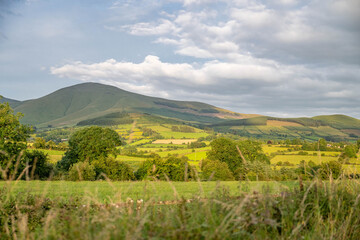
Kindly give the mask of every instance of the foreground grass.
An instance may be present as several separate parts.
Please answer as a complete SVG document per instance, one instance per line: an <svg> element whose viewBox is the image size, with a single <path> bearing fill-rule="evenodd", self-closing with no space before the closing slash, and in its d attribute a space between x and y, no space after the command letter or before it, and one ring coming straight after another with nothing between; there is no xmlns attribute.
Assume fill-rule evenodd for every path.
<svg viewBox="0 0 360 240"><path fill-rule="evenodd" d="M326 182L316 181L307 184L300 190L296 188L277 194L265 191L261 193L239 193L235 198L226 187L216 186L206 200L195 198L191 201L181 199L166 205L149 200L137 202L128 201L117 204L98 204L94 203L84 204L75 200L70 200L65 203L58 200L25 193L13 195L14 188L5 188L0 191L0 239L359 239L360 233L360 190L358 181L350 181L343 180Z"/></svg>
<svg viewBox="0 0 360 240"><path fill-rule="evenodd" d="M28 181L4 182L0 182L0 188L6 187L10 191L12 195L25 194L40 195L47 198L54 199L78 199L82 202L92 201L102 203L119 202L124 201L129 198L133 199L154 200L159 201L174 200L183 198L187 199L195 197L207 198L213 194L219 186L226 188L230 196L237 196L245 192L251 192L255 191L261 193L266 191L270 193L277 194L283 191L287 191L298 186L298 183L294 181L280 182L271 181L245 182L227 181L229 182L166 182L160 181L118 182L96 181L83 181L79 182L63 181Z"/></svg>

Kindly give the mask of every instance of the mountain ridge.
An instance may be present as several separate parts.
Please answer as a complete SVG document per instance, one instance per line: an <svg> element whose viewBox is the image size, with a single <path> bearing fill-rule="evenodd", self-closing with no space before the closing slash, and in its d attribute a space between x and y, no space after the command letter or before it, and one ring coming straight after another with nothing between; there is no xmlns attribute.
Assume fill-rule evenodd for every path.
<svg viewBox="0 0 360 240"><path fill-rule="evenodd" d="M37 99L15 102L16 100L10 102L15 112L21 112L25 115L21 121L26 124L31 124L37 126L43 127L47 125L61 126L66 125L74 125L80 121L96 117L115 112L140 112L157 115L189 121L196 121L197 116L200 122L207 123L219 121L223 118L245 118L259 115L254 115L240 114L216 107L205 103L189 101L178 101L155 97L151 97L126 91L116 87L97 83L83 83L63 88Z"/></svg>
<svg viewBox="0 0 360 240"><path fill-rule="evenodd" d="M265 138L271 139L292 137L313 140L320 138L339 141L346 139L355 139L360 136L360 120L355 118L340 114L315 116L310 118L303 117L295 118L282 118L250 114L237 113L208 104L199 102L170 100L156 97L152 97L130 92L116 87L97 83L83 83L60 89L37 99L22 101L5 98L0 100L2 102L8 101L13 108L15 112L22 112L25 116L21 119L22 123L36 126L38 128L71 126L101 123L109 123L113 124L131 121L131 118L121 118L122 113L147 114L165 119L183 123L196 125L204 128L209 127L218 132L228 132L248 137Z"/></svg>

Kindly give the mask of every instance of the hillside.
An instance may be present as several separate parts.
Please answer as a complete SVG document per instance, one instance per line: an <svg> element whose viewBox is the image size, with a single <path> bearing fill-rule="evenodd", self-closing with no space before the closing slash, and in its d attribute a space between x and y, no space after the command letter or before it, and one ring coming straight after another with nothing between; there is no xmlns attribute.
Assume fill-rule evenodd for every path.
<svg viewBox="0 0 360 240"><path fill-rule="evenodd" d="M300 138L310 140L315 140L322 138L332 141L354 140L360 137L360 120L344 115L338 115L318 116L310 118L281 118L251 114L236 113L207 104L198 102L178 101L146 96L130 92L111 86L95 83L85 83L64 88L40 98L21 102L16 100L4 98L0 102L8 102L15 111L23 113L22 123L33 125L39 128L50 127L97 125L115 125L132 123L136 119L140 120L144 118L152 119L152 122L174 123L183 124L183 123L196 125L202 128L212 128L218 132L231 133L246 137L277 139Z"/></svg>
<svg viewBox="0 0 360 240"><path fill-rule="evenodd" d="M326 115L322 116L318 116L310 118L279 118L263 116L246 119L228 120L212 124L209 126L220 132L228 132L239 135L249 137L275 139L300 138L310 140L318 140L320 137L330 141L355 140L360 137L360 120L358 119L343 115Z"/></svg>
<svg viewBox="0 0 360 240"><path fill-rule="evenodd" d="M0 95L0 103L8 102L11 107L14 108L18 106L23 102L20 101L11 99L2 97Z"/></svg>
<svg viewBox="0 0 360 240"><path fill-rule="evenodd" d="M151 97L125 91L115 87L96 83L85 83L68 87L61 89L41 98L26 101L13 105L15 112L21 112L25 115L21 123L34 125L38 127L44 127L51 125L55 127L69 125L74 125L81 121L100 117L112 113L126 112L133 113L145 113L150 114L187 121L201 123L212 123L219 122L227 118L244 118L248 116L222 109L206 104L198 102L176 101L159 98Z"/></svg>

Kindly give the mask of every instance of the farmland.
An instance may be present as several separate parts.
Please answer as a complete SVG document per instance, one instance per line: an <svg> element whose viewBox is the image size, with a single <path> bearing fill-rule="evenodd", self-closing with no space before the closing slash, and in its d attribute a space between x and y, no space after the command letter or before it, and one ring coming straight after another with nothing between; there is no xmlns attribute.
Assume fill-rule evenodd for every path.
<svg viewBox="0 0 360 240"><path fill-rule="evenodd" d="M204 136L209 136L210 132L192 127L192 133L180 132L175 132L171 130L175 127L179 127L179 125L148 123L143 123L140 121L136 121L132 124L122 124L115 127L115 131L119 133L128 143L127 145L120 147L120 154L116 159L130 165L135 170L139 168L142 162L148 159L149 154L154 153L164 158L171 155L175 155L180 157L184 156L189 159L189 164L197 167L197 170L201 172L199 165L200 161L206 158L207 153L210 149L208 141L201 140L208 146L200 148L189 148L189 144L195 142L200 138L204 138ZM296 149L302 146L290 145L272 145L262 144L263 151L271 158L270 162L273 167L286 163L288 168L294 168L298 166L301 161L312 162L316 164L320 164L324 162L336 161L340 155L340 151L303 151ZM350 159L348 163L342 166L348 172L353 172L360 173L360 162L355 159ZM49 155L50 162L55 163L62 158L64 151L50 150L42 150ZM287 126L294 126L298 123L290 123L273 120L268 120L270 125L276 128ZM122 154L123 149L128 146L132 146L136 148L137 154L133 155L126 155ZM143 129L150 129L162 138L156 139L151 136L143 136ZM327 131L327 127L316 127L317 131ZM253 130L265 131L260 129L263 127L253 127ZM178 138L165 138L170 136ZM128 141L131 135L131 142ZM275 168L280 170L280 167Z"/></svg>

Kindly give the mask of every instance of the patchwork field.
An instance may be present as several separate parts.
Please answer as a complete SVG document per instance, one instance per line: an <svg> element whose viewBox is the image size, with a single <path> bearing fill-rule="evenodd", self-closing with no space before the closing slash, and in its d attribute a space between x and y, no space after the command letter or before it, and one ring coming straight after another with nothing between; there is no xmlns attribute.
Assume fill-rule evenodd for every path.
<svg viewBox="0 0 360 240"><path fill-rule="evenodd" d="M178 144L178 145L182 144L186 144L197 141L197 139L158 139L151 143L156 144Z"/></svg>
<svg viewBox="0 0 360 240"><path fill-rule="evenodd" d="M279 162L284 162L286 161L291 163L292 164L298 164L303 160L305 160L307 162L312 161L317 164L319 164L322 162L326 162L330 161L337 160L337 157L320 156L312 156L294 155L278 155L271 159L271 164L275 164Z"/></svg>

